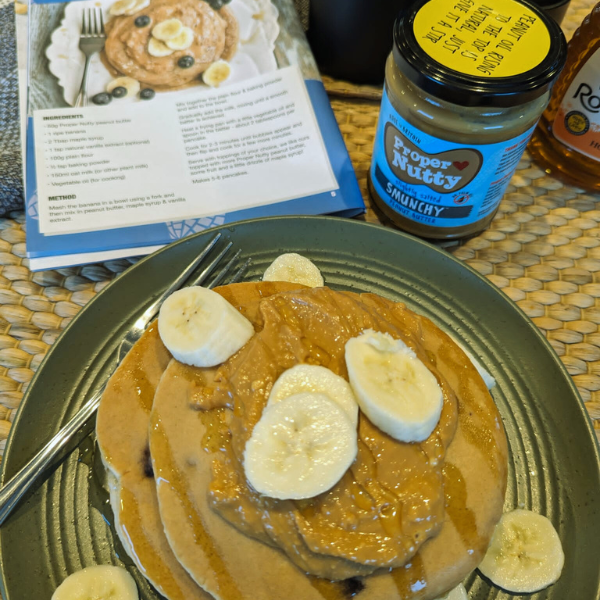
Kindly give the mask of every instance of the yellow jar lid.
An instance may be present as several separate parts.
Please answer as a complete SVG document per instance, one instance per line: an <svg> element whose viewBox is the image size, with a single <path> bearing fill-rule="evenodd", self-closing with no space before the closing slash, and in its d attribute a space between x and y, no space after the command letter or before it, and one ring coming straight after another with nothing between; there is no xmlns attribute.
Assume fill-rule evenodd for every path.
<svg viewBox="0 0 600 600"><path fill-rule="evenodd" d="M421 0L401 12L394 27L394 58L401 71L416 85L435 96L459 105L472 106L512 106L524 103L545 93L553 83L564 65L566 58L566 40L558 25L532 4L519 0Z"/></svg>

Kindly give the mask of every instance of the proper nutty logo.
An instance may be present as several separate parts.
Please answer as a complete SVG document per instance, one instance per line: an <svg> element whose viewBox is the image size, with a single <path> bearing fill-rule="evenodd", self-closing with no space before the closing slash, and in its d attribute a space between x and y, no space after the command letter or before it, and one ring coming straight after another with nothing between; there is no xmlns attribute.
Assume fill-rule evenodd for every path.
<svg viewBox="0 0 600 600"><path fill-rule="evenodd" d="M439 193L450 193L461 189L474 179L482 165L482 154L474 149L458 149L432 154L427 153L422 150L401 133L395 126L388 122L385 129L385 152L388 163L392 171L398 178L407 183L424 185Z"/></svg>

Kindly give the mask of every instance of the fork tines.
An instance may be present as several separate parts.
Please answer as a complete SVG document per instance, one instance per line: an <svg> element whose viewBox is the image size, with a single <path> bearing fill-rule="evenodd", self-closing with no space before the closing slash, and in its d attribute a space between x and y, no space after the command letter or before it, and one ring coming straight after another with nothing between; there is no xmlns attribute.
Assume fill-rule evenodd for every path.
<svg viewBox="0 0 600 600"><path fill-rule="evenodd" d="M104 37L105 33L102 12L100 8L89 8L83 10L81 37Z"/></svg>

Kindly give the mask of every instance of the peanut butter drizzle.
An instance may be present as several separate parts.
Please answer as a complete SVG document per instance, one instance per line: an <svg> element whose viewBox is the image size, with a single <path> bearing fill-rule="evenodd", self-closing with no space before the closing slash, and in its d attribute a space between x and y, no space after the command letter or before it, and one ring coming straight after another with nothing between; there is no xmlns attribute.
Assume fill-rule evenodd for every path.
<svg viewBox="0 0 600 600"><path fill-rule="evenodd" d="M332 292L326 288L278 294L261 302L261 315L264 326L241 351L217 371L210 400L200 415L215 407L233 404L235 410L215 425L228 428L229 436L220 435L218 445L225 441L225 447L213 469L213 479L209 491L209 500L214 510L246 534L280 548L303 570L327 579L344 579L373 572L378 567L402 566L415 555L420 545L439 531L444 519L442 468L445 452L454 434L457 419L456 396L434 365L422 343L420 318L397 304L375 296ZM359 450L357 459L343 479L330 491L306 502L279 501L262 497L248 487L243 470L243 453L245 444L261 415L273 383L283 371L299 363L320 364L347 378L344 353L345 342L367 328L387 332L410 345L437 377L444 393L444 406L439 424L429 439L419 444L405 444L392 439L375 427L362 414L359 425Z"/></svg>
<svg viewBox="0 0 600 600"><path fill-rule="evenodd" d="M466 483L463 478L461 471L453 464L446 462L443 469L444 481L444 488L446 503L446 512L452 521L464 544L467 550L471 552L480 546L480 535L478 531L475 515L473 511L467 506L467 492Z"/></svg>
<svg viewBox="0 0 600 600"><path fill-rule="evenodd" d="M195 541L202 549L207 558L217 583L219 597L223 600L234 600L241 597L236 584L212 539L207 533L201 518L189 496L187 485L175 462L169 441L158 419L155 425L155 431L157 432L156 443L161 456L163 472L157 473L157 477L164 476L175 491L191 522Z"/></svg>
<svg viewBox="0 0 600 600"><path fill-rule="evenodd" d="M190 596L182 589L174 575L174 569L181 571L181 575L187 580L187 575L181 568L173 556L165 563L165 556L161 554L161 549L156 548L144 527L144 520L141 514L138 500L130 488L123 487L120 496L121 505L120 523L129 540L136 540L135 545L132 549L138 565L141 565L142 571L149 571L153 582L159 589L162 594L173 600L189 600ZM153 480L150 485L154 486ZM163 544L167 544L166 539Z"/></svg>
<svg viewBox="0 0 600 600"><path fill-rule="evenodd" d="M416 593L427 588L427 582L426 575L421 557L418 554L411 559L410 563L403 567L391 570L391 575L396 586L400 598L414 598Z"/></svg>
<svg viewBox="0 0 600 600"><path fill-rule="evenodd" d="M494 404L482 405L477 399L481 394L481 389L477 390L477 386L486 387L482 380L478 381L465 377L459 377L456 391L463 401L458 405L458 416L462 432L466 439L482 453L491 471L497 476L500 465L504 465L502 449L498 446L493 432L501 427L497 410ZM449 344L445 344L440 350L439 354L441 358L453 365L453 369L460 374L460 364L456 359L456 349Z"/></svg>
<svg viewBox="0 0 600 600"><path fill-rule="evenodd" d="M150 383L146 374L143 364L136 363L130 373L131 378L136 382L136 390L140 404L147 413L151 411L153 399L155 391L155 386Z"/></svg>

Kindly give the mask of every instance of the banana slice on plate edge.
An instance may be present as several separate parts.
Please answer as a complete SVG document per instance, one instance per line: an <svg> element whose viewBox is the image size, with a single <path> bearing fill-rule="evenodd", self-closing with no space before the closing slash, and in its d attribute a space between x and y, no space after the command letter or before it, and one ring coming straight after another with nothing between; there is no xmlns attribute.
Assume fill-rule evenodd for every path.
<svg viewBox="0 0 600 600"><path fill-rule="evenodd" d="M259 493L279 499L302 499L314 497L329 490L339 481L355 459L358 449L356 428L342 408L325 394L305 392L292 395L265 408L246 445L244 456L244 466L247 479Z"/></svg>
<svg viewBox="0 0 600 600"><path fill-rule="evenodd" d="M137 587L131 575L122 567L107 565L96 565L79 570L68 576L55 591L50 600L84 600L88 598L92 600L104 599L125 600L139 600Z"/></svg>
<svg viewBox="0 0 600 600"><path fill-rule="evenodd" d="M502 515L496 527L486 554L479 567L480 572L496 585L510 592L519 593L532 593L544 589L557 581L564 565L564 554L559 536L551 522L547 517L525 509L517 509Z"/></svg>
<svg viewBox="0 0 600 600"><path fill-rule="evenodd" d="M320 287L324 286L324 279L318 267L309 259L297 253L286 253L277 257L265 271L263 277L263 281L286 281L305 285L308 287Z"/></svg>
<svg viewBox="0 0 600 600"><path fill-rule="evenodd" d="M451 590L445 595L436 600L468 600L468 596L465 588L463 584L459 584L459 585Z"/></svg>
<svg viewBox="0 0 600 600"><path fill-rule="evenodd" d="M211 367L222 363L244 346L254 334L254 329L251 323L219 294L207 288L196 286L181 289L170 295L163 304L159 312L158 323L159 334L164 344L174 357L182 363L198 367Z"/></svg>

